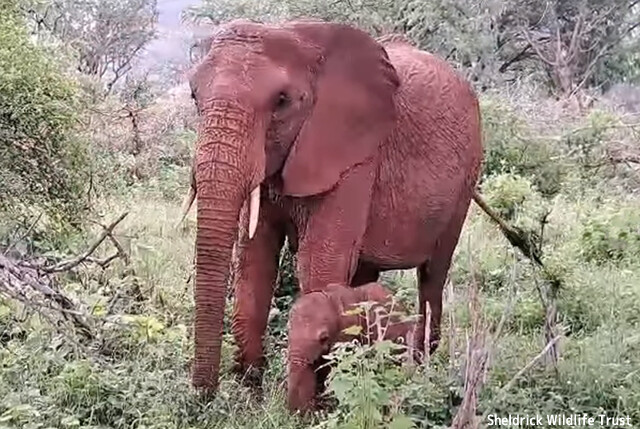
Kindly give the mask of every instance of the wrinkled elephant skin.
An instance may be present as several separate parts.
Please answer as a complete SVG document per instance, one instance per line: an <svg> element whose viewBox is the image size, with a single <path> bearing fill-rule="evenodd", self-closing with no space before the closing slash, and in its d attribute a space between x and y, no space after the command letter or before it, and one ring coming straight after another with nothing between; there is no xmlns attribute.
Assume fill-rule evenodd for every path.
<svg viewBox="0 0 640 429"><path fill-rule="evenodd" d="M195 309L195 355L192 382L196 388L214 393L218 381L225 298L233 245L237 244L232 330L238 346L237 369L243 372L251 368L264 367L262 340L266 327L281 248L287 235L297 252L297 275L303 294L323 289L330 283L357 285L375 281L382 270L414 268L418 269L420 311L423 315L428 301L431 308L431 352L438 345L442 289L478 177L482 156L479 107L473 89L444 62L397 37L375 40L362 31L343 25L309 21L287 23L277 26L237 20L220 26L210 39L210 50L189 79L201 120L194 164L193 184L197 194ZM246 219L239 220L241 208L248 207Z"/></svg>

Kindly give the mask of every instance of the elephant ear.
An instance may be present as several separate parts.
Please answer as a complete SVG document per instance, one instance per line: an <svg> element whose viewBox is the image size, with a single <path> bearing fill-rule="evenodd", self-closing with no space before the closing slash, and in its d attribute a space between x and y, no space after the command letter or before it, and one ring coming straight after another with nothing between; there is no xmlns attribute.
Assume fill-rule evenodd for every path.
<svg viewBox="0 0 640 429"><path fill-rule="evenodd" d="M399 83L398 77L383 47L365 32L345 25L320 22L293 23L291 28L302 41L316 47L321 53L315 74L315 101L313 109L303 126L290 152L282 170L283 192L287 195L300 197L318 194L327 191L336 185L342 175L352 167L376 155L380 145L390 134L396 119L394 95Z"/></svg>

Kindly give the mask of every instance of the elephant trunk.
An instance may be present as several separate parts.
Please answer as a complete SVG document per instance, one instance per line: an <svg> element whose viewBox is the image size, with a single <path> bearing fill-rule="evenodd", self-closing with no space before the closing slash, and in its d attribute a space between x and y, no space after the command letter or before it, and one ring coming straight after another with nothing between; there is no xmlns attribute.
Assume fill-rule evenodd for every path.
<svg viewBox="0 0 640 429"><path fill-rule="evenodd" d="M304 413L311 410L314 406L314 402L317 390L317 381L314 366L304 361L299 362L294 359L290 359L288 373L288 407L291 412L298 412Z"/></svg>
<svg viewBox="0 0 640 429"><path fill-rule="evenodd" d="M243 204L249 197L249 191L258 186L260 177L256 173L256 163L249 162L246 141L251 124L243 110L229 103L214 103L205 115L196 152L195 177L198 198L197 213L195 301L195 352L192 382L195 388L209 394L216 392L218 384L226 290L230 269L233 245L238 235L238 218ZM254 212L251 216L257 216L258 207L254 201L251 205Z"/></svg>

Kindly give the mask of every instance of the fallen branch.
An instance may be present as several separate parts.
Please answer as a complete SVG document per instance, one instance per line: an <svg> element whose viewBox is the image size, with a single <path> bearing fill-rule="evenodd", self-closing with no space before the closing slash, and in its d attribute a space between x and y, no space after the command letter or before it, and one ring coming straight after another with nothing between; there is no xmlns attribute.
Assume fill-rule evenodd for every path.
<svg viewBox="0 0 640 429"><path fill-rule="evenodd" d="M112 236L112 230L129 214L126 212L121 215L113 222L108 226L103 229L103 231L99 237L89 248L89 249L82 254L70 260L60 262L52 266L44 266L40 268L47 273L61 272L70 270L89 258L102 242L108 237L112 237L112 240L120 252L122 248L118 242ZM123 250L121 254L126 255Z"/></svg>
<svg viewBox="0 0 640 429"><path fill-rule="evenodd" d="M103 269L107 267L112 261L121 256L121 253L118 251L112 255L108 257L103 259L99 259L91 257L87 257L86 260L100 266Z"/></svg>
<svg viewBox="0 0 640 429"><path fill-rule="evenodd" d="M36 308L39 313L44 309L54 310L62 314L63 318L72 322L82 335L89 339L93 338L92 331L83 314L77 310L73 301L60 291L54 289L50 278L45 275L41 275L38 269L31 266L15 262L4 256L0 256L0 294L19 301L27 306Z"/></svg>
<svg viewBox="0 0 640 429"><path fill-rule="evenodd" d="M70 321L84 338L94 339L88 315L78 309L77 305L62 291L56 288L52 274L71 270L83 262L89 262L94 263L105 269L115 258L121 258L128 264L128 255L113 234L114 228L129 214L125 212L109 225L103 227L103 231L95 242L82 254L72 259L48 265L44 262L11 259L4 255L0 255L0 294L9 298L20 302L24 305L32 308L46 319L51 321L55 319L50 313L61 315L62 319ZM96 258L92 256L101 243L108 237L117 249L115 253L103 259Z"/></svg>
<svg viewBox="0 0 640 429"><path fill-rule="evenodd" d="M107 237L112 243L117 250L117 255L124 261L125 265L129 265L130 261L128 253L124 249L124 248L117 238L112 233L114 224L107 226L101 223L96 223L101 226L106 233L107 231ZM122 217L126 217L127 213L123 213ZM120 221L116 220L116 223Z"/></svg>

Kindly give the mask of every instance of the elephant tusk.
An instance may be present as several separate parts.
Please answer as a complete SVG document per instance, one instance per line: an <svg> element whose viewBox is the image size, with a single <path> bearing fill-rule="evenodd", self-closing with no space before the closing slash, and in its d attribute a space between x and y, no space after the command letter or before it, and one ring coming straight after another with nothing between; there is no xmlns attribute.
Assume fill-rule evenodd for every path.
<svg viewBox="0 0 640 429"><path fill-rule="evenodd" d="M196 191L195 187L191 187L188 195L184 201L182 207L181 212L182 210L182 215L180 221L175 225L176 229L185 219L195 199L196 195Z"/></svg>
<svg viewBox="0 0 640 429"><path fill-rule="evenodd" d="M257 227L259 215L260 203L260 184L251 191L250 199L249 212L249 239L252 239L255 234Z"/></svg>
<svg viewBox="0 0 640 429"><path fill-rule="evenodd" d="M182 207L182 215L180 221L175 225L176 229L185 219L196 197L196 193L197 193L196 189L195 166L195 158L193 158L192 162L189 194L184 201Z"/></svg>

